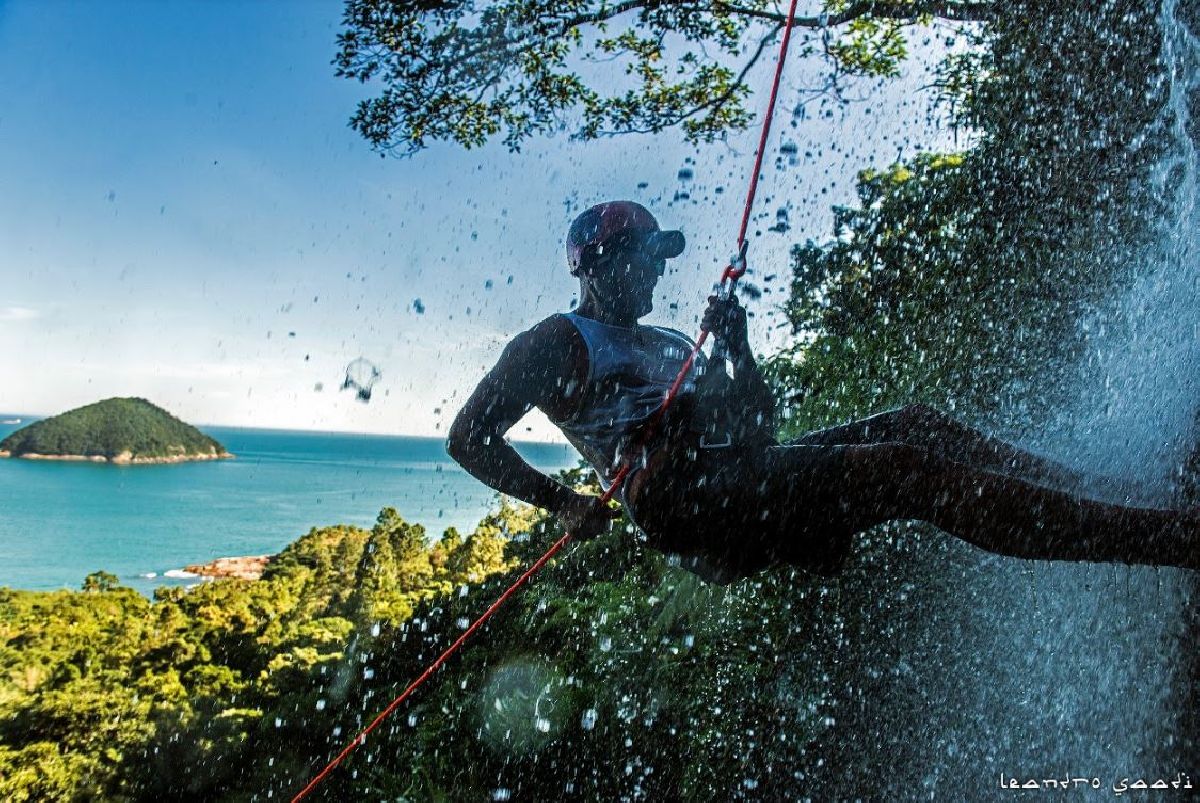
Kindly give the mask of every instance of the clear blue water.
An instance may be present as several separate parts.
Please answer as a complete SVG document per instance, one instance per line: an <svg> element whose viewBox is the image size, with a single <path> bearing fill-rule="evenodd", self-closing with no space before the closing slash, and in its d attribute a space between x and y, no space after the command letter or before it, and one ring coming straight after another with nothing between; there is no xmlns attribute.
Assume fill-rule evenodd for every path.
<svg viewBox="0 0 1200 803"><path fill-rule="evenodd" d="M162 576L166 572L219 557L273 553L315 527L341 523L370 527L382 506L394 506L407 521L422 524L433 539L453 525L466 535L498 501L497 493L463 471L445 454L443 439L201 426L237 457L229 460L160 465L115 466L106 464L0 459L0 585L26 589L78 588L87 574L100 569L116 574L123 583L148 594L154 587L196 581ZM571 446L513 442L515 449L533 466L547 473L578 464L578 455ZM0 423L0 439L34 419L0 412L0 421L21 417L22 424Z"/></svg>

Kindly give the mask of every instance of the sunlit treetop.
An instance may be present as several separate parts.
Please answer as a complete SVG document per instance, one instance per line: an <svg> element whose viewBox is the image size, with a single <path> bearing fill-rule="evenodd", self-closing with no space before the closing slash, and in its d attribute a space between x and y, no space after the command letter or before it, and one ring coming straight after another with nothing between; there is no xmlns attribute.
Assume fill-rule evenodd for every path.
<svg viewBox="0 0 1200 803"><path fill-rule="evenodd" d="M495 4L465 0L347 0L336 59L337 75L380 85L377 96L361 101L350 123L380 154L412 155L433 141L448 140L472 149L497 136L513 151L528 137L568 130L579 139L680 127L690 142L709 142L747 126L753 117L745 102L752 91L746 80L753 66L769 54L786 22L786 3L763 0L720 2L641 0L504 0ZM797 16L790 59L823 59L825 80L819 91L838 96L843 75L894 77L907 53L907 34L913 26L931 24L935 19L964 24L986 22L994 4L977 0L897 0L877 2L827 0L819 12Z"/></svg>

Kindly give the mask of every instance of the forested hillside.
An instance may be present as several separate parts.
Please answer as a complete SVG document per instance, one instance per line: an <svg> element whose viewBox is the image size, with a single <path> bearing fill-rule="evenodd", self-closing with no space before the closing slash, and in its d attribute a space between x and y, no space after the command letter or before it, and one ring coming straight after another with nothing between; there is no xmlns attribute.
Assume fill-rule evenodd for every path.
<svg viewBox="0 0 1200 803"><path fill-rule="evenodd" d="M80 592L1 592L0 613L3 718L0 722L0 792L8 799L247 799L290 794L451 640L516 576L512 573L562 533L532 508L504 503L465 539L452 529L428 545L423 530L386 508L370 531L345 526L315 529L282 552L259 581L220 580L186 591L164 589L149 601L102 572L87 577ZM544 577L493 621L435 683L365 746L349 770L330 778L327 798L377 796L411 799L489 799L499 788L523 798L556 789L578 799L620 796L632 786L698 798L720 794L732 778L749 790L793 783L808 741L821 731L820 690L836 635L821 636L832 599L814 589L797 593L785 575L733 590L705 585L639 545L635 536L624 530L579 547L545 570ZM639 759L613 769L613 756L637 754ZM764 616L778 605L787 616Z"/></svg>

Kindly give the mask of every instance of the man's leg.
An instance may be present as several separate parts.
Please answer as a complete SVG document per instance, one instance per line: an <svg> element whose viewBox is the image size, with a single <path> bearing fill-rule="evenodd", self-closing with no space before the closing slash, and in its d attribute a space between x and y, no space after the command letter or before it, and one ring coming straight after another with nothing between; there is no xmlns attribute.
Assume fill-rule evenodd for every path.
<svg viewBox="0 0 1200 803"><path fill-rule="evenodd" d="M967 425L927 405L914 404L881 413L842 425L809 433L789 441L784 445L806 445L904 443L926 448L950 460L1052 486L1076 489L1090 487L1103 494L1125 497L1136 483L1110 477L1090 476L1049 458L1023 449Z"/></svg>
<svg viewBox="0 0 1200 803"><path fill-rule="evenodd" d="M1061 492L998 473L978 469L940 457L929 450L902 443L844 446L840 468L820 485L823 494L835 497L845 525L857 531L893 519L921 519L990 552L1021 558L1107 562L1200 568L1200 515L1190 512L1131 507L1109 504ZM835 516L827 500L822 506L827 516Z"/></svg>

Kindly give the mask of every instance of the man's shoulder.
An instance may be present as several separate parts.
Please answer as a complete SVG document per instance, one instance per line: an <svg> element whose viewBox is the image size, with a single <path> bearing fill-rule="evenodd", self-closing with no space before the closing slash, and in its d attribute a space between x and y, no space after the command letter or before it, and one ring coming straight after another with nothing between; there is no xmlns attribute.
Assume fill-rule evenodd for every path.
<svg viewBox="0 0 1200 803"><path fill-rule="evenodd" d="M556 312L543 319L518 335L531 345L554 349L567 349L580 339L578 330L565 314Z"/></svg>
<svg viewBox="0 0 1200 803"><path fill-rule="evenodd" d="M555 312L535 324L526 331L541 337L554 338L560 338L569 333L575 331L575 327L564 313Z"/></svg>
<svg viewBox="0 0 1200 803"><path fill-rule="evenodd" d="M522 392L537 400L535 404L554 422L568 418L574 413L578 400L576 391L586 380L588 368L586 344L572 323L562 313L555 313L516 335L506 349L507 372L522 388Z"/></svg>
<svg viewBox="0 0 1200 803"><path fill-rule="evenodd" d="M543 364L552 363L557 359L568 359L578 354L581 346L586 347L576 328L563 313L553 313L532 326L520 332L510 341L509 349L522 356L534 359Z"/></svg>

